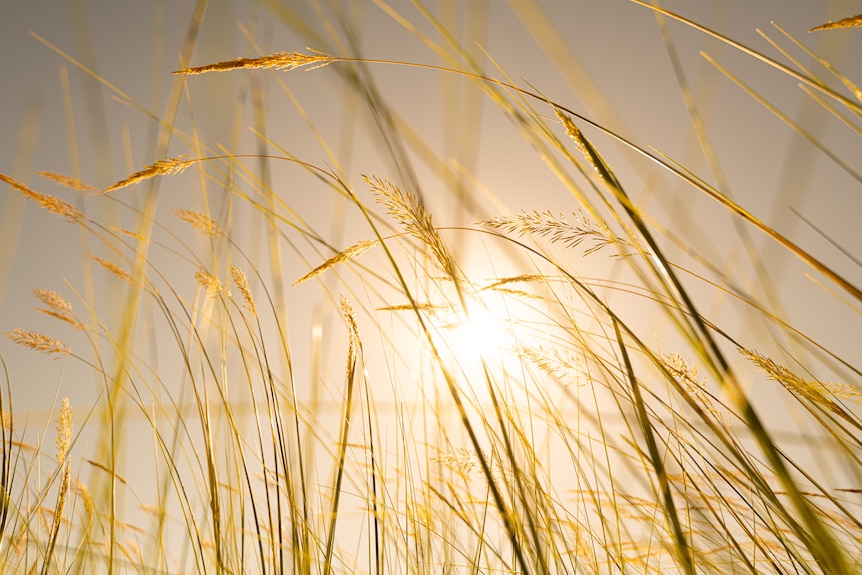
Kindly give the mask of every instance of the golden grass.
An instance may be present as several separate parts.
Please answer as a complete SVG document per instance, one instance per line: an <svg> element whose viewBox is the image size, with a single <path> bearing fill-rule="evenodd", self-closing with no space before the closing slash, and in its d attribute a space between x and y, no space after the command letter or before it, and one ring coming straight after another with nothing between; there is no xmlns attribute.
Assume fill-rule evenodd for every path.
<svg viewBox="0 0 862 575"><path fill-rule="evenodd" d="M73 190L94 193L98 192L98 189L93 186L83 183L79 179L69 176L52 172L44 171L37 171L36 174L62 186Z"/></svg>
<svg viewBox="0 0 862 575"><path fill-rule="evenodd" d="M197 161L181 156L157 161L135 173L101 191L101 194L105 194L130 186L149 180L157 176L163 176L180 174Z"/></svg>
<svg viewBox="0 0 862 575"><path fill-rule="evenodd" d="M310 49L312 55L295 52L278 52L258 58L242 58L196 67L182 69L173 72L174 74L195 75L213 72L223 72L241 69L265 69L290 70L308 66L307 70L315 69L331 63L337 59L327 54Z"/></svg>
<svg viewBox="0 0 862 575"><path fill-rule="evenodd" d="M71 352L69 346L58 339L47 336L34 331L30 331L16 328L11 331L4 332L4 335L15 343L36 351L50 355L67 355Z"/></svg>
<svg viewBox="0 0 862 575"><path fill-rule="evenodd" d="M862 14L859 14L841 19L836 21L831 21L824 24L813 27L807 31L811 32L829 30L842 29L858 27L862 27Z"/></svg>
<svg viewBox="0 0 862 575"><path fill-rule="evenodd" d="M230 270L233 281L243 298L246 307L253 315L257 315L254 299L245 274L242 269L235 265L231 265Z"/></svg>
<svg viewBox="0 0 862 575"><path fill-rule="evenodd" d="M378 240L365 240L357 243L339 252L305 275L294 282L292 286L297 286L338 265L349 261L361 255L379 243Z"/></svg>
<svg viewBox="0 0 862 575"><path fill-rule="evenodd" d="M509 573L548 575L591 573L853 573L862 553L862 516L859 505L861 368L785 321L785 313L737 286L738 276L705 257L677 261L668 255L697 251L651 216L650 202L622 187L629 174L614 169L584 132L603 131L630 153L645 156L687 185L718 200L736 222L754 225L855 296L859 289L681 164L641 147L538 93L489 77L440 20L418 5L442 44L386 6L380 6L450 64L451 68L288 51L176 70L182 76L238 70L321 69L340 75L377 122L397 176L361 176L368 193L355 192L333 153L330 170L297 158L263 134L265 94L256 79L249 84L260 147L257 154L230 153L178 128L170 114L161 126L194 154L157 161L97 193L76 179L45 171L38 175L87 196L87 213L1 174L0 180L52 213L81 224L81 234L127 268L91 254L92 261L131 286L88 279L75 305L86 309L86 327L65 297L48 289L32 289L41 312L75 328L90 350L82 355L59 339L18 328L4 333L14 343L45 354L63 356L96 375L98 399L80 426L101 438L97 450L76 438L69 399L63 398L56 420L56 456L43 455L47 428L33 436L11 416L12 385L0 394L0 564L13 573L439 573ZM485 206L471 195L477 179L465 165L452 170L390 109L361 64L412 66L473 82L509 118L579 206L554 211L538 208L474 216L472 226L439 226L440 216L405 162L409 145L453 181L442 186L464 205ZM168 221L154 220L155 198L142 208L110 193L154 178L179 175L194 163L200 167L201 212L176 208L175 219L216 241L184 243ZM348 245L314 229L268 165L309 173L368 238ZM498 333L476 331L460 341L453 333L488 313L511 340L493 351L477 351ZM824 82L770 60L772 66L831 100L850 106ZM489 271L479 279L461 258L468 244L485 250ZM725 295L755 317L738 329L721 314ZM778 404L797 430L772 429L768 416ZM325 22L333 35L348 27L336 53L351 49L349 21ZM193 78L178 78L176 85L192 108ZM352 272L308 285L309 281L343 264ZM145 438L130 437L123 424L134 421L149 430ZM811 30L857 27L852 17ZM261 245L245 245L249 230L267 238ZM320 294L314 303L298 302L300 291ZM655 13L690 22L653 5ZM308 42L326 46L323 35Z"/></svg>
<svg viewBox="0 0 862 575"><path fill-rule="evenodd" d="M224 234L223 233L218 223L213 220L206 215L199 212L181 209L177 209L172 212L177 218L191 225L196 230L206 235L213 236Z"/></svg>
<svg viewBox="0 0 862 575"><path fill-rule="evenodd" d="M29 188L25 185L4 174L0 173L0 180L21 192L26 197L31 200L44 209L71 222L76 222L83 219L83 214L71 204L61 199L51 195L37 192Z"/></svg>
<svg viewBox="0 0 862 575"><path fill-rule="evenodd" d="M132 276L120 266L108 260L91 254L91 258L108 271L123 281L132 281Z"/></svg>

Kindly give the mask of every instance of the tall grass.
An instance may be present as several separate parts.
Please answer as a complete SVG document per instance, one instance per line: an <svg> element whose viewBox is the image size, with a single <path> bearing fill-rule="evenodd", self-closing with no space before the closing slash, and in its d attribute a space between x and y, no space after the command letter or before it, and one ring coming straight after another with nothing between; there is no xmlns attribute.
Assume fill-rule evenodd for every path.
<svg viewBox="0 0 862 575"><path fill-rule="evenodd" d="M858 363L792 325L764 259L762 240L799 259L822 286L820 296L858 315L862 293L850 269L827 262L732 198L681 67L674 70L711 175L703 175L543 94L542 89L482 69L472 47L461 46L447 26L426 9L424 27L409 27L446 65L362 58L347 16L336 10L329 29L343 33L329 42L294 20L316 50L265 54L177 69L175 94L191 106L198 74L333 74L350 88L344 103L366 108L392 162L392 173L351 176L320 135L329 163L315 164L265 131L261 86L250 84L259 149L234 151L175 124L173 111L158 119L164 131L153 163L100 190L73 177L41 171L73 203L0 173L3 184L84 232L93 247L89 289L122 294L123 312L107 320L101 299L34 288L40 311L59 323L47 334L12 325L4 333L17 344L86 368L98 381L97 401L73 412L77 382L59 384L54 457L44 443L52 430L31 431L11 406L21 380L4 365L0 470L0 563L8 573L623 573L854 573L862 559L859 498L862 378ZM506 116L554 176L572 208L564 214L525 202L520 211L496 210L468 225L445 224L413 163L418 155L438 170L462 206L499 205L467 166L441 160L403 125L374 83L373 69L384 66L419 68L419 73L463 80ZM608 157L635 155L727 211L757 282L755 290L741 287L738 276L702 254L681 229L664 225ZM674 13L634 0L653 10L663 32L673 18L792 78L842 125L858 134L862 97L852 78L820 61L813 70L766 56ZM321 231L299 207L304 193L331 194L355 236ZM157 184L164 178L192 184L196 173L200 194L166 216L158 208ZM859 16L816 28L817 34L852 33ZM739 327L708 303L719 297L745 318ZM858 180L842 153L816 144ZM187 147L184 155L167 155L167 134ZM766 108L805 137L813 137L765 101ZM120 215L121 226L101 221L103 206ZM54 335L69 326L76 334L70 343ZM248 237L249 226L260 232L265 250ZM281 97L303 110L289 89ZM664 34L668 51L676 58L672 37ZM711 59L732 81L744 82Z"/></svg>

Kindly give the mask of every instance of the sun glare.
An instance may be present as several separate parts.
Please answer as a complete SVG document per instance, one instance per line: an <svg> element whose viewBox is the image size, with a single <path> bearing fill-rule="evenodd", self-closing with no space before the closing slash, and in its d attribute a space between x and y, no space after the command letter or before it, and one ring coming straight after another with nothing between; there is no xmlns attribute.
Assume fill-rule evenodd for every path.
<svg viewBox="0 0 862 575"><path fill-rule="evenodd" d="M485 305L470 307L469 315L465 314L447 326L449 330L449 346L457 357L463 361L470 361L482 359L489 360L498 357L501 352L512 346L512 338L506 321Z"/></svg>

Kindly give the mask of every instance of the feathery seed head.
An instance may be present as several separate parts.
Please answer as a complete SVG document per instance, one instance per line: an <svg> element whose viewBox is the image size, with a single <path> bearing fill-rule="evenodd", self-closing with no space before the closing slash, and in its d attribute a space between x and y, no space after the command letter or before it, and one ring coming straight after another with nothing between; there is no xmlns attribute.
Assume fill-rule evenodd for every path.
<svg viewBox="0 0 862 575"><path fill-rule="evenodd" d="M98 263L105 269L124 281L131 281L132 276L121 267L114 263L94 255L91 255L91 258Z"/></svg>
<svg viewBox="0 0 862 575"><path fill-rule="evenodd" d="M231 265L230 268L231 274L235 284L241 293L247 308L252 314L256 315L256 309L253 297L245 274L239 266Z"/></svg>
<svg viewBox="0 0 862 575"><path fill-rule="evenodd" d="M84 216L79 210L67 202L51 195L38 192L32 190L23 184L4 174L0 173L0 180L18 190L27 197L48 211L64 218L71 222L76 222L82 220Z"/></svg>
<svg viewBox="0 0 862 575"><path fill-rule="evenodd" d="M177 209L172 212L176 217L185 222L190 224L193 228L200 232L210 236L219 235L223 233L218 223L202 213L183 209Z"/></svg>
<svg viewBox="0 0 862 575"><path fill-rule="evenodd" d="M330 64L339 58L308 48L313 54L305 54L297 52L277 52L270 55L254 58L240 58L197 67L187 68L172 72L175 74L194 75L212 72L223 72L241 69L265 69L274 68L278 70L291 70L303 67L310 66L305 70L312 70Z"/></svg>
<svg viewBox="0 0 862 575"><path fill-rule="evenodd" d="M858 27L862 27L862 14L857 14L859 15L852 16L835 21L829 22L809 29L808 32L822 31L824 30L848 28Z"/></svg>
<svg viewBox="0 0 862 575"><path fill-rule="evenodd" d="M222 295L226 297L230 297L230 291L223 283L220 279L204 270L202 270L195 273L195 277L200 285L205 288L210 292L214 294Z"/></svg>
<svg viewBox="0 0 862 575"><path fill-rule="evenodd" d="M319 266L315 268L304 276L294 282L293 286L296 286L320 274L337 265L348 261L364 253L377 244L379 240L366 240L353 245L338 253Z"/></svg>
<svg viewBox="0 0 862 575"><path fill-rule="evenodd" d="M59 413L56 428L57 433L56 442L57 451L56 455L58 462L64 462L68 454L71 445L73 426L73 417L69 399L68 397L63 397L62 404Z"/></svg>
<svg viewBox="0 0 862 575"><path fill-rule="evenodd" d="M69 355L71 351L68 345L57 339L46 336L34 331L27 331L20 328L13 329L15 330L4 332L4 335L15 343L31 349L37 351L50 355L54 354L65 355Z"/></svg>
<svg viewBox="0 0 862 575"><path fill-rule="evenodd" d="M47 171L37 171L36 174L39 175L64 187L78 191L84 191L94 193L99 191L93 186L85 184L78 179L65 175Z"/></svg>
<svg viewBox="0 0 862 575"><path fill-rule="evenodd" d="M157 161L154 164L150 165L107 188L100 193L105 194L135 184L145 181L157 176L180 174L197 160L193 159L188 159L185 155Z"/></svg>

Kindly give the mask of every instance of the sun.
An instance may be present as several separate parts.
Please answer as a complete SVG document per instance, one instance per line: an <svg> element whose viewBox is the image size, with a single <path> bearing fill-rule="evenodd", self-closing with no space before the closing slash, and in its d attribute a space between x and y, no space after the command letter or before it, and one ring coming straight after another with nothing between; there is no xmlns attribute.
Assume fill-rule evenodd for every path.
<svg viewBox="0 0 862 575"><path fill-rule="evenodd" d="M473 303L465 312L457 314L446 326L446 337L449 347L458 360L470 363L480 360L488 361L498 359L503 352L512 347L513 340L509 323L504 318L504 311L491 308L485 300Z"/></svg>

